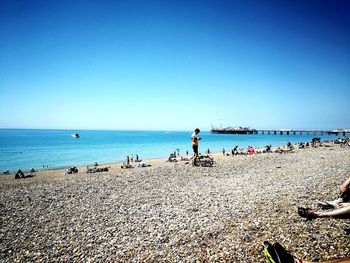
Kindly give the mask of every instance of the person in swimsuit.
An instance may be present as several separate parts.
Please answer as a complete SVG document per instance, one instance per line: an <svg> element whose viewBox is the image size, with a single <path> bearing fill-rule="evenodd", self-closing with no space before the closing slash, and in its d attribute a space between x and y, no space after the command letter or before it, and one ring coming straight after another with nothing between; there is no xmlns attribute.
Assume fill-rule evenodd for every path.
<svg viewBox="0 0 350 263"><path fill-rule="evenodd" d="M193 160L192 164L193 166L197 166L196 161L197 163L198 154L198 150L199 140L201 140L202 139L197 137L197 136L200 132L200 131L197 127L192 134L191 138L192 140L192 146L194 154L193 155Z"/></svg>

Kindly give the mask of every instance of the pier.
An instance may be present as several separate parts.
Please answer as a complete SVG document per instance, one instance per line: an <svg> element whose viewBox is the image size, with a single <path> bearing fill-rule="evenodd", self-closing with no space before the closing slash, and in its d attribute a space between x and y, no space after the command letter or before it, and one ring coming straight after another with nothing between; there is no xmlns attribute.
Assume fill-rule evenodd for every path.
<svg viewBox="0 0 350 263"><path fill-rule="evenodd" d="M322 135L326 134L329 135L334 135L338 136L340 135L345 136L350 134L350 130L291 130L279 129L275 130L271 129L272 130L254 130L247 134L269 134L278 135L276 134L283 135L283 134L290 135L300 135L305 134L310 135L308 134L319 135L317 134Z"/></svg>
<svg viewBox="0 0 350 263"><path fill-rule="evenodd" d="M350 135L350 129L343 129L323 130L319 130L321 129L315 130L293 129L252 129L248 127L230 127L222 128L224 127L217 128L212 125L212 129L210 131L211 133L222 134L271 134L278 135L276 134L283 135L301 135L305 134L310 135L323 135L325 134L330 135L334 135L338 136L340 135L345 136Z"/></svg>

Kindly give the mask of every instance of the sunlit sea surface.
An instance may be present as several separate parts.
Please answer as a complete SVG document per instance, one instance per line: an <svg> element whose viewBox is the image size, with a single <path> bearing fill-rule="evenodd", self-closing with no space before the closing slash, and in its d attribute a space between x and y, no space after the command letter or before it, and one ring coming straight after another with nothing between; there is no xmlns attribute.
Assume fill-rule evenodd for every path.
<svg viewBox="0 0 350 263"><path fill-rule="evenodd" d="M175 132L169 131L112 131L90 130L45 130L23 129L0 129L0 171L10 170L12 172L22 169L26 171L32 168L38 169L47 168L60 168L73 166L93 164L94 162L103 163L107 163L124 161L127 155L135 157L137 153L141 159L147 159L163 157L167 157L169 153L179 149L180 155L185 156L187 151L192 155L191 140L192 131ZM199 151L204 153L208 148L213 152L221 151L224 147L227 152L231 150L233 146L237 145L241 148L245 148L249 145L256 147L272 144L273 146L286 145L288 141L293 143L310 141L314 137L321 137L322 140L332 140L338 137L334 135L307 134L285 135L275 134L241 135L226 135L212 134L209 132L201 132L202 141L200 143ZM81 138L74 138L70 135L74 133L79 133Z"/></svg>

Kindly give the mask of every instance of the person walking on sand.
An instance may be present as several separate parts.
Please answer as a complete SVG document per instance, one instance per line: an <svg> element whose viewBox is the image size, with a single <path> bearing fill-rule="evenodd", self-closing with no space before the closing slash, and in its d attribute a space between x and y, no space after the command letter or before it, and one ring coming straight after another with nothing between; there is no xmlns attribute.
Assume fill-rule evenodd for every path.
<svg viewBox="0 0 350 263"><path fill-rule="evenodd" d="M197 136L200 132L200 131L197 127L192 134L191 138L192 140L192 146L194 154L193 155L193 160L192 164L193 166L197 166L197 165L198 151L199 140L201 140L202 139L197 137Z"/></svg>

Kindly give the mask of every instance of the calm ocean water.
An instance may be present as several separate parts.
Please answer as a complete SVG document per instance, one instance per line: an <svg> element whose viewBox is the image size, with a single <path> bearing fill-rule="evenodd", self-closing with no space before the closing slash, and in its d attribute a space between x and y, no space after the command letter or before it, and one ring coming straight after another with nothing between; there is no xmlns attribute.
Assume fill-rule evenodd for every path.
<svg viewBox="0 0 350 263"><path fill-rule="evenodd" d="M104 163L116 162L124 161L126 156L138 154L140 158L147 159L167 156L176 149L180 149L180 155L185 155L186 150L192 155L191 142L190 138L192 131L183 132L145 131L125 131L55 130L8 129L0 129L0 171L10 170L12 172L19 169L28 170L32 168L39 169L45 166L52 168L60 168L65 167L91 164L95 162ZM293 142L310 141L315 135L267 135L224 135L212 134L208 132L201 132L199 136L203 138L200 144L200 152L204 152L208 148L212 151L220 151L224 148L229 151L235 144L245 148L249 145L257 147L269 144L276 145L285 145L288 141ZM332 140L338 138L334 135L316 135L324 140ZM71 134L76 132L80 134L80 138L76 139L72 138Z"/></svg>

